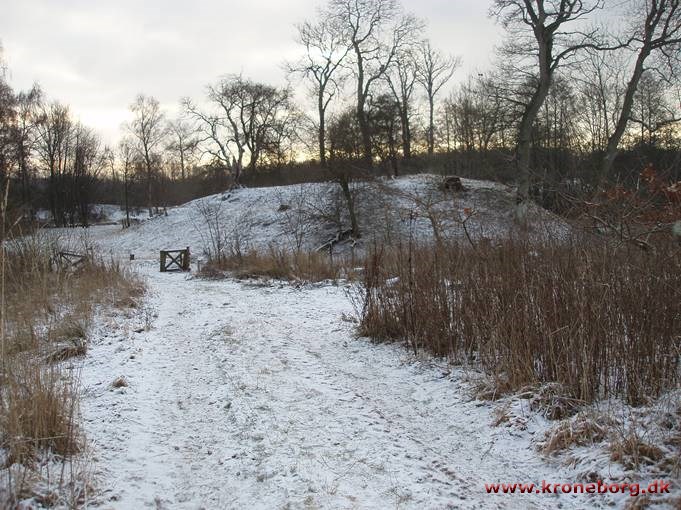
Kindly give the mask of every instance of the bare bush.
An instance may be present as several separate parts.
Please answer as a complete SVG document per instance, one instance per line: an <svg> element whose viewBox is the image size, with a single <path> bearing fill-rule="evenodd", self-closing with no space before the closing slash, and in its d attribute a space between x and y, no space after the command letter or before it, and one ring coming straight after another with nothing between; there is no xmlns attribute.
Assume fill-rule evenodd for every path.
<svg viewBox="0 0 681 510"><path fill-rule="evenodd" d="M214 278L222 276L226 272L237 278L253 278L262 277L289 281L308 282L335 281L342 278L351 279L355 277L352 267L346 261L333 259L326 254L315 252L291 252L283 248L270 247L267 251L263 252L252 250L241 256L226 257L219 261L211 261L201 268L201 275L208 278Z"/></svg>
<svg viewBox="0 0 681 510"><path fill-rule="evenodd" d="M496 246L469 247L449 244L438 247L410 244L391 250L378 246L367 257L363 293L360 305L361 333L379 340L404 340L415 351L426 349L461 362L477 362L507 390L517 390L527 386L558 382L570 398L586 402L605 397L620 396L633 403L640 402L678 384L681 319L681 247L668 243L655 250L644 251L632 246L575 241L540 244L517 240L505 241Z"/></svg>
<svg viewBox="0 0 681 510"><path fill-rule="evenodd" d="M283 232L291 249L296 253L301 253L305 240L310 234L310 230L316 225L310 204L312 201L310 194L312 188L308 185L298 185L287 200L281 192L278 195L279 206L278 211L283 217ZM314 192L312 196L317 195Z"/></svg>
<svg viewBox="0 0 681 510"><path fill-rule="evenodd" d="M228 236L224 222L221 215L221 208L222 202L211 202L207 200L201 200L196 203L196 208L200 217L201 224L195 224L195 227L201 236L204 252L209 259L214 260L218 260L225 256L228 242Z"/></svg>
<svg viewBox="0 0 681 510"><path fill-rule="evenodd" d="M251 238L252 220L250 207L244 207L238 215L227 218L222 211L222 201L201 200L197 202L196 208L199 214L199 222L194 225L202 239L204 255L211 261L219 261L233 256L240 257L248 251Z"/></svg>

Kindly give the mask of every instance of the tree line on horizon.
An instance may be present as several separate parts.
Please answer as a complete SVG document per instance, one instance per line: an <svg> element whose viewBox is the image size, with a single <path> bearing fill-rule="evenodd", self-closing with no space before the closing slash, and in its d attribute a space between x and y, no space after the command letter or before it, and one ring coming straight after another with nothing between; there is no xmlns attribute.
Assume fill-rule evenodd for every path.
<svg viewBox="0 0 681 510"><path fill-rule="evenodd" d="M0 178L16 213L31 219L37 209L49 209L56 226L87 224L91 204L104 202L148 208L150 214L160 207L225 189L264 174L279 176L272 182L287 183L287 176L297 172L299 180L331 179L336 181L352 211L352 179L428 170L510 180L518 184L518 212L521 216L535 186L547 180L596 183L620 181L651 163L677 180L680 176L681 120L681 87L678 77L681 49L681 7L678 0L629 0L625 3L599 0L492 0L490 13L508 33L492 69L483 73L474 73L447 91L461 59L436 48L423 35L426 23L405 11L399 0L328 0L313 17L294 26L301 58L283 65L289 81L305 87L310 104L296 104L292 86L277 87L239 75L225 75L207 86L204 98L181 98L181 115L170 119L155 98L141 93L130 106L131 120L122 127L122 136L116 147L104 146L95 132L74 120L67 105L48 99L38 85L27 91L14 92L0 72ZM605 15L618 32L597 22Z"/></svg>

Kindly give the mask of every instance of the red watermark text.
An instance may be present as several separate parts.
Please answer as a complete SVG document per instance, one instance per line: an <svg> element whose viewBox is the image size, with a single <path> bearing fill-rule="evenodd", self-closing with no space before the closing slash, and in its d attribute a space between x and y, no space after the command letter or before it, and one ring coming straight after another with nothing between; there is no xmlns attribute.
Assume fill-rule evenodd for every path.
<svg viewBox="0 0 681 510"><path fill-rule="evenodd" d="M647 485L636 483L610 483L599 481L595 483L555 483L543 480L541 484L527 483L499 483L485 484L485 489L487 493L511 494L520 493L544 494L628 494L633 497L643 494L669 494L671 483L660 480L656 480Z"/></svg>

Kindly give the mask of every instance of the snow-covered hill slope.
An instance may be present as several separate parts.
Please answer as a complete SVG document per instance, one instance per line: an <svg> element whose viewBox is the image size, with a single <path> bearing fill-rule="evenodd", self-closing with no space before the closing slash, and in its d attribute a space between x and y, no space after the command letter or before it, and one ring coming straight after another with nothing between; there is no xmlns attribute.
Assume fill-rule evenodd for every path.
<svg viewBox="0 0 681 510"><path fill-rule="evenodd" d="M298 185L263 188L243 188L195 200L181 206L169 208L167 214L144 219L127 229L115 225L93 227L84 232L80 228L61 231L75 244L86 238L97 244L103 254L124 257L132 253L138 258L154 258L160 249L180 249L189 246L194 254L199 256L210 248L211 225L217 216L223 242L229 247L238 244L241 250L262 249L274 245L293 249L299 245L306 249L318 248L341 231L349 228L350 224L339 186L333 183L315 183ZM463 220L470 235L477 238L494 238L507 234L515 228L513 217L515 199L514 190L496 183L463 179L466 191L458 193L440 191L438 187L441 178L433 175L419 175L354 184L353 188L363 240L389 242L410 238L424 240L433 239L433 221L444 237L464 237ZM568 229L561 221L543 209L536 207L530 211L530 224L535 233L541 234L547 231L559 235Z"/></svg>

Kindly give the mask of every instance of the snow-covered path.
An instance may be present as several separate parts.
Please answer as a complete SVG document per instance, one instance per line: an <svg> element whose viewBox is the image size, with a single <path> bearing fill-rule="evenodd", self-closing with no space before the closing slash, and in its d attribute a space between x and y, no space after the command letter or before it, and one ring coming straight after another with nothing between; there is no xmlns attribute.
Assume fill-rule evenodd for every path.
<svg viewBox="0 0 681 510"><path fill-rule="evenodd" d="M94 445L98 486L105 491L100 503L104 508L422 508L581 508L593 506L595 500L541 495L486 495L485 482L571 481L570 473L542 461L529 444L528 435L503 427L492 428L490 406L471 399L465 383L442 363L418 359L398 345L377 345L352 336L353 325L341 316L353 311L343 287L328 286L298 289L286 285L261 286L230 281L204 281L179 274L157 273L155 264L143 262L138 266L149 280L149 330L136 333L134 327L123 328L95 341L81 371L84 385L83 416L87 435ZM115 390L109 386L116 376L125 376L130 387ZM127 323L114 317L102 330Z"/></svg>

